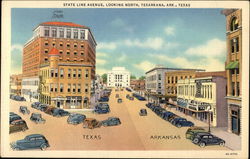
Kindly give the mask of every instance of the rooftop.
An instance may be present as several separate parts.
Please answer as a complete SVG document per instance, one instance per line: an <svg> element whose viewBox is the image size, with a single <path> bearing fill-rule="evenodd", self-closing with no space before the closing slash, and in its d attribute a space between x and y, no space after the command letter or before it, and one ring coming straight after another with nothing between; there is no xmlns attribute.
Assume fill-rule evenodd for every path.
<svg viewBox="0 0 250 159"><path fill-rule="evenodd" d="M39 24L42 25L46 25L61 26L76 27L84 28L89 29L88 27L81 25L70 22L64 22L52 21L50 22L46 22Z"/></svg>

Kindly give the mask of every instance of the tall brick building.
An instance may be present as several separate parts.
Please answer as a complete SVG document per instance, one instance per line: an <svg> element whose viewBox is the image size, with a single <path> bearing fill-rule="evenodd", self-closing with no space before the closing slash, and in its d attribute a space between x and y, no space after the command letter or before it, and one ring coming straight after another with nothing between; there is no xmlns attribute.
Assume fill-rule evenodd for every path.
<svg viewBox="0 0 250 159"><path fill-rule="evenodd" d="M95 74L96 52L96 46L97 44L89 27L69 22L45 22L38 25L33 31L33 37L24 45L23 54L22 70L23 76L23 82L24 88L21 92L25 95L32 94L33 97L38 98L38 92L36 92L37 88L38 88L39 78L38 79L40 65L47 62L49 58L48 54L54 46L59 50L60 58L59 56L59 61L64 62L77 62L75 63L83 62L87 62L92 65L91 74L91 79L94 80Z"/></svg>

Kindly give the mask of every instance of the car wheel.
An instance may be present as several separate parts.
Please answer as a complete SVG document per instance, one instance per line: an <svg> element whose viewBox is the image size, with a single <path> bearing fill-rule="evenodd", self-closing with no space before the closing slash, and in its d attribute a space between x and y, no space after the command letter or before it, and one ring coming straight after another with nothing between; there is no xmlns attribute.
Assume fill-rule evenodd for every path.
<svg viewBox="0 0 250 159"><path fill-rule="evenodd" d="M201 147L205 147L205 143L204 142L200 142L202 143L199 143L200 148Z"/></svg>
<svg viewBox="0 0 250 159"><path fill-rule="evenodd" d="M179 128L181 128L181 125L179 124L176 126Z"/></svg>
<svg viewBox="0 0 250 159"><path fill-rule="evenodd" d="M193 141L193 143L196 143L194 144L198 143L199 139L197 138L196 137Z"/></svg>
<svg viewBox="0 0 250 159"><path fill-rule="evenodd" d="M47 146L48 145L45 144L41 145L41 150L46 150Z"/></svg>
<svg viewBox="0 0 250 159"><path fill-rule="evenodd" d="M24 126L22 129L23 133L26 129Z"/></svg>
<svg viewBox="0 0 250 159"><path fill-rule="evenodd" d="M12 150L17 151L21 150L17 147L16 147Z"/></svg>
<svg viewBox="0 0 250 159"><path fill-rule="evenodd" d="M225 146L225 142L220 142L219 145L221 146Z"/></svg>

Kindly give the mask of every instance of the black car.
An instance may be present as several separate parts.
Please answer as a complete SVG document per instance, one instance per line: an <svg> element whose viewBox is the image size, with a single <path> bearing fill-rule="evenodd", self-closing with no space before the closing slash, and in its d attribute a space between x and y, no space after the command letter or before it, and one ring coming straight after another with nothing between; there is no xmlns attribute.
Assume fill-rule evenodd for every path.
<svg viewBox="0 0 250 159"><path fill-rule="evenodd" d="M147 110L145 109L140 109L139 115L142 116L147 116Z"/></svg>
<svg viewBox="0 0 250 159"><path fill-rule="evenodd" d="M222 139L211 134L207 132L198 132L194 134L194 137L192 142L195 144L199 145L200 147L204 147L208 145L216 145L225 146L225 141Z"/></svg>
<svg viewBox="0 0 250 159"><path fill-rule="evenodd" d="M30 114L30 112L26 106L20 106L19 111L20 113L25 114Z"/></svg>
<svg viewBox="0 0 250 159"><path fill-rule="evenodd" d="M117 117L110 117L106 120L102 121L102 125L105 126L114 126L122 124L121 123L120 119Z"/></svg>
<svg viewBox="0 0 250 159"><path fill-rule="evenodd" d="M25 137L25 138L21 140L17 140L17 141L10 144L11 148L14 150L22 150L35 149L39 149L44 150L48 147L50 147L48 140L42 135L40 134L31 134L33 135L29 135Z"/></svg>
<svg viewBox="0 0 250 159"><path fill-rule="evenodd" d="M120 98L118 98L117 101L118 103L122 103L122 99Z"/></svg>
<svg viewBox="0 0 250 159"><path fill-rule="evenodd" d="M45 112L46 108L47 110L48 105L46 104L38 104L37 107L37 109L43 112Z"/></svg>
<svg viewBox="0 0 250 159"><path fill-rule="evenodd" d="M184 118L176 118L172 120L171 123L179 128L182 127L193 127L194 125L194 123L190 121L188 121Z"/></svg>
<svg viewBox="0 0 250 159"><path fill-rule="evenodd" d="M100 102L108 102L109 100L110 99L106 96L102 97L97 101Z"/></svg>
<svg viewBox="0 0 250 159"><path fill-rule="evenodd" d="M36 124L41 123L45 124L43 123L45 123L45 119L42 118L41 114L37 113L32 113L30 119L32 121L36 123Z"/></svg>
<svg viewBox="0 0 250 159"><path fill-rule="evenodd" d="M162 113L161 117L165 120L169 121L167 120L176 114L174 114L174 113L166 111L167 112Z"/></svg>
<svg viewBox="0 0 250 159"><path fill-rule="evenodd" d="M14 113L10 113L9 118L9 123L10 125L13 121L17 120L21 120L22 118L18 115Z"/></svg>
<svg viewBox="0 0 250 159"><path fill-rule="evenodd" d="M59 108L54 109L52 111L52 115L58 117L68 116L70 113L69 112Z"/></svg>
<svg viewBox="0 0 250 159"><path fill-rule="evenodd" d="M27 100L23 97L19 96L14 96L13 99L17 101L25 101Z"/></svg>
<svg viewBox="0 0 250 159"><path fill-rule="evenodd" d="M74 113L72 114L70 114L67 120L68 124L71 124L76 125L82 123L86 118L86 116L82 114Z"/></svg>
<svg viewBox="0 0 250 159"><path fill-rule="evenodd" d="M39 102L35 102L31 104L31 107L37 109L39 108L37 107L41 104L43 104Z"/></svg>

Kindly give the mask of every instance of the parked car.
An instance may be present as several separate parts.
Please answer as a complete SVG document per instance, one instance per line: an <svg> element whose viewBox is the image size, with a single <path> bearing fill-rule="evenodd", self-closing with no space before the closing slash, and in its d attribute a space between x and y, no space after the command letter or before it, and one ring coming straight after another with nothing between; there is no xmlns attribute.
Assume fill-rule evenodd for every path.
<svg viewBox="0 0 250 159"><path fill-rule="evenodd" d="M101 103L98 105L97 105L93 111L93 113L103 114L111 112L110 111L110 109L108 104L106 105L105 105Z"/></svg>
<svg viewBox="0 0 250 159"><path fill-rule="evenodd" d="M178 127L178 128L183 127L193 127L194 125L194 123L190 121L188 121L184 118L176 118L172 120L172 124Z"/></svg>
<svg viewBox="0 0 250 159"><path fill-rule="evenodd" d="M24 131L28 129L28 127L25 121L21 119L19 120L15 120L10 123L9 128L9 133L17 132L20 131Z"/></svg>
<svg viewBox="0 0 250 159"><path fill-rule="evenodd" d="M19 108L19 112L23 114L30 114L30 112L26 106L20 106Z"/></svg>
<svg viewBox="0 0 250 159"><path fill-rule="evenodd" d="M101 127L102 123L93 118L86 118L83 123L83 128L87 128L91 129Z"/></svg>
<svg viewBox="0 0 250 159"><path fill-rule="evenodd" d="M39 110L43 112L44 112L48 109L46 108L50 106L46 104L40 104L37 106L38 110Z"/></svg>
<svg viewBox="0 0 250 159"><path fill-rule="evenodd" d="M161 118L163 118L163 119L168 121L171 117L175 115L174 113L167 111L161 114Z"/></svg>
<svg viewBox="0 0 250 159"><path fill-rule="evenodd" d="M118 98L117 101L118 103L122 103L122 99L120 98Z"/></svg>
<svg viewBox="0 0 250 159"><path fill-rule="evenodd" d="M130 100L134 100L134 97L129 97Z"/></svg>
<svg viewBox="0 0 250 159"><path fill-rule="evenodd" d="M9 112L9 116L16 115L17 115L17 114L13 112Z"/></svg>
<svg viewBox="0 0 250 159"><path fill-rule="evenodd" d="M142 116L147 116L147 110L145 109L140 109L139 115Z"/></svg>
<svg viewBox="0 0 250 159"><path fill-rule="evenodd" d="M169 122L171 123L172 120L176 118L179 118L179 116L175 114L173 115L169 118L168 119Z"/></svg>
<svg viewBox="0 0 250 159"><path fill-rule="evenodd" d="M224 140L209 133L205 132L197 132L199 133L195 133L194 138L192 142L195 144L199 145L200 147L204 147L208 145L216 145L225 146L225 142Z"/></svg>
<svg viewBox="0 0 250 159"><path fill-rule="evenodd" d="M17 95L13 95L12 98L13 100L20 101L25 101L27 100L23 97Z"/></svg>
<svg viewBox="0 0 250 159"><path fill-rule="evenodd" d="M70 114L69 112L59 108L56 108L52 110L52 115L56 117L60 117L67 116Z"/></svg>
<svg viewBox="0 0 250 159"><path fill-rule="evenodd" d="M146 99L144 97L140 96L136 98L141 101L145 101Z"/></svg>
<svg viewBox="0 0 250 159"><path fill-rule="evenodd" d="M198 132L206 132L205 129L204 129L200 127L190 127L192 128L188 128L186 132L186 139L188 139L193 140L194 134Z"/></svg>
<svg viewBox="0 0 250 159"><path fill-rule="evenodd" d="M119 94L115 94L117 95L114 97L119 98Z"/></svg>
<svg viewBox="0 0 250 159"><path fill-rule="evenodd" d="M109 101L109 97L105 96L102 97L97 101L102 102L108 102Z"/></svg>
<svg viewBox="0 0 250 159"><path fill-rule="evenodd" d="M32 113L30 119L32 121L36 123L36 124L40 123L44 124L45 123L45 119L43 119L41 114L37 113Z"/></svg>
<svg viewBox="0 0 250 159"><path fill-rule="evenodd" d="M20 116L14 113L11 113L9 116L9 124L10 124L14 121L23 119L20 117Z"/></svg>
<svg viewBox="0 0 250 159"><path fill-rule="evenodd" d="M70 114L67 120L67 123L70 124L76 125L82 123L86 118L86 116L82 114L74 113L72 114Z"/></svg>
<svg viewBox="0 0 250 159"><path fill-rule="evenodd" d="M49 107L45 107L47 108L43 111L47 114L52 115L53 114L53 110L57 108L52 106L47 106Z"/></svg>
<svg viewBox="0 0 250 159"><path fill-rule="evenodd" d="M42 135L40 134L32 134L25 137L25 138L21 140L17 140L17 141L10 144L12 149L15 150L22 150L35 149L39 149L44 150L48 147L50 147L48 140Z"/></svg>
<svg viewBox="0 0 250 159"><path fill-rule="evenodd" d="M38 105L42 103L39 102L35 102L31 104L31 107L37 109Z"/></svg>
<svg viewBox="0 0 250 159"><path fill-rule="evenodd" d="M106 120L102 121L102 125L106 127L107 126L111 126L120 125L121 123L120 119L117 117L110 117Z"/></svg>

